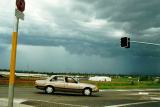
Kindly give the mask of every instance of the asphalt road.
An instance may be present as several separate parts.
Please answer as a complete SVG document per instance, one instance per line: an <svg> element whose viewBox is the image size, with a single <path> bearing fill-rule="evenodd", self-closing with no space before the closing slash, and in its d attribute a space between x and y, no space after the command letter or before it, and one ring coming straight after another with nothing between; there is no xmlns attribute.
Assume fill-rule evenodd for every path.
<svg viewBox="0 0 160 107"><path fill-rule="evenodd" d="M93 107L136 107L160 107L160 89L158 90L105 90L98 93L96 93L91 96L84 96L80 94L66 93L61 93L49 94L49 95L44 93L44 92L37 89L33 87L27 87L29 88L23 87L15 87L15 99L23 99L23 102L21 103L25 104L32 105L36 107L71 107L73 106L78 107L82 106ZM0 86L0 99L3 98L7 98L8 91L8 87L4 86Z"/></svg>

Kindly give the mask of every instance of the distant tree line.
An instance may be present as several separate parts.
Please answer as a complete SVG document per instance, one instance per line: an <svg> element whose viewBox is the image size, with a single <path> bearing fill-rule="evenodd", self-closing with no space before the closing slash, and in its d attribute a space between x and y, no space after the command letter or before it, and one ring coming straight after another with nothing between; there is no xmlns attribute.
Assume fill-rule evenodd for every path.
<svg viewBox="0 0 160 107"><path fill-rule="evenodd" d="M78 72L44 72L34 71L30 70L32 71L22 70L16 70L16 73L27 73L36 74L40 74L55 75L72 75L77 76L75 75L84 76L107 76L115 78L124 77L128 78L130 76L134 78L139 77L140 82L141 81L146 80L152 80L153 76L154 77L160 76L160 73L158 76L157 74L145 75L131 74L126 75L124 74L116 74L102 73L97 73L99 72L93 73L84 73L80 72L82 73ZM9 69L0 69L0 71L9 72Z"/></svg>

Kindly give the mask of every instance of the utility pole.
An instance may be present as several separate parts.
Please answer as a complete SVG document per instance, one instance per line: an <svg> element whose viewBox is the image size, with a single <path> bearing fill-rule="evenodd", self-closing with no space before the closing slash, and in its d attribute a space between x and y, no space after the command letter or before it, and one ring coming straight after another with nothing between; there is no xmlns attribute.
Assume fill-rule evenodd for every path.
<svg viewBox="0 0 160 107"><path fill-rule="evenodd" d="M18 31L19 19L20 19L24 20L24 16L23 12L25 9L25 1L23 0L16 0L16 4L15 15L15 19L13 31L12 36L12 46L11 55L10 68L10 72L9 83L8 98L8 107L13 107L14 95L14 88L15 76L16 60L16 53L17 47L18 35Z"/></svg>

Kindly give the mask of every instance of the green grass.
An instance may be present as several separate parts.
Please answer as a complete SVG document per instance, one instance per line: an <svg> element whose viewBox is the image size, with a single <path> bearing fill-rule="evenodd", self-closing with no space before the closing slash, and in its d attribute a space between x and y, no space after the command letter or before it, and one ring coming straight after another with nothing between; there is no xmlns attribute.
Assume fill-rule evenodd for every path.
<svg viewBox="0 0 160 107"><path fill-rule="evenodd" d="M99 89L134 89L143 88L141 89L146 88L160 88L160 83L152 81L142 81L138 82L138 78L128 78L123 77L119 78L114 78L113 77L112 82L101 82L85 81L81 81L81 82L93 84L99 87Z"/></svg>

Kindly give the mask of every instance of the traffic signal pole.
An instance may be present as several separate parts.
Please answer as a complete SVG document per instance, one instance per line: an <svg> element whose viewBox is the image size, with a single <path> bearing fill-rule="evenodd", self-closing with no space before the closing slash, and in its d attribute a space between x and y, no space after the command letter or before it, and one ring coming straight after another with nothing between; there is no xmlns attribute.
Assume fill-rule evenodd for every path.
<svg viewBox="0 0 160 107"><path fill-rule="evenodd" d="M156 46L160 46L160 44L156 43L147 42L135 41L130 41L130 42L143 44L152 45Z"/></svg>
<svg viewBox="0 0 160 107"><path fill-rule="evenodd" d="M130 38L128 37L122 37L120 40L121 45L120 43L121 47L128 48L130 48L130 43L134 43L143 44L149 45L160 46L160 44L158 43L145 42L139 41L130 41Z"/></svg>
<svg viewBox="0 0 160 107"><path fill-rule="evenodd" d="M16 53L17 47L18 35L18 31L19 17L18 19L15 15L15 20L14 27L12 35L12 48L11 53L10 68L10 73L9 84L8 99L8 107L13 107L14 93L14 89L15 75L16 61Z"/></svg>

